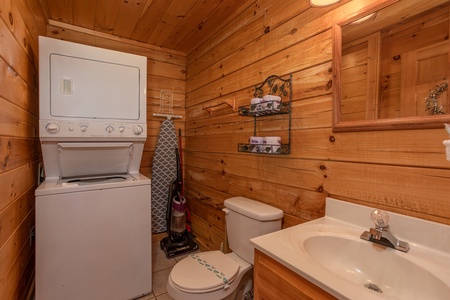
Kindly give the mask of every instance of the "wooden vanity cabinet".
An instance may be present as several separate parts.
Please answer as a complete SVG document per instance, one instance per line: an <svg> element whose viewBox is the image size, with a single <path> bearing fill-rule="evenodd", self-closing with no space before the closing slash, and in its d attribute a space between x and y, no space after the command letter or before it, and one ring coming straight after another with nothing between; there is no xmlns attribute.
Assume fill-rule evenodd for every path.
<svg viewBox="0 0 450 300"><path fill-rule="evenodd" d="M310 282L260 251L255 249L254 270L254 300L266 300L281 299L285 300L322 299L338 299Z"/></svg>

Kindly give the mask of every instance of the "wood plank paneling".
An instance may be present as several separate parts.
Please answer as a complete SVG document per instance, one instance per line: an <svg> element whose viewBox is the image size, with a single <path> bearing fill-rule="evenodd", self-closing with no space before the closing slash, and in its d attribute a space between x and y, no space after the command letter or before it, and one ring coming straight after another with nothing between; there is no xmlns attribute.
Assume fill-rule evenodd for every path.
<svg viewBox="0 0 450 300"><path fill-rule="evenodd" d="M30 229L35 225L34 211L34 207L10 237L5 245L2 249L7 256L4 257L7 262L11 263L8 271L2 279L2 285L0 291L0 296L3 299L24 299L23 296L28 292L22 288L29 285L29 283L32 279L34 268L34 246L30 246ZM34 191L30 194L34 199ZM22 247L17 247L17 245L21 245Z"/></svg>
<svg viewBox="0 0 450 300"><path fill-rule="evenodd" d="M449 138L443 129L383 131L348 133L332 133L332 79L331 26L355 15L366 7L373 8L374 2L366 0L341 1L341 3L324 9L305 7L303 2L289 2L289 14L274 13L278 8L270 6L264 1L260 1L263 9L252 7L256 15L249 16L250 9L244 10L230 23L218 28L216 32L227 32L221 40L218 35L188 55L187 64L185 179L187 195L193 214L206 221L207 215L202 211L210 211L222 207L224 199L234 196L245 196L281 208L285 213L283 227L290 226L323 216L327 196L365 205L373 206L450 225L450 205L447 188L450 184L450 163L446 161L442 140ZM204 107L217 104L227 98L234 97L237 105L248 105L254 87L271 74L293 74L293 91L291 141L291 153L286 156L273 156L241 153L237 152L237 144L246 142L253 133L253 118L238 117L236 112L225 108L212 115L205 112ZM276 135L282 127L275 118L261 124L261 135ZM200 235L201 245L218 246L208 241L209 237Z"/></svg>
<svg viewBox="0 0 450 300"><path fill-rule="evenodd" d="M96 10L97 0L77 0L72 2L73 8L73 25L84 27L90 29L94 29Z"/></svg>
<svg viewBox="0 0 450 300"><path fill-rule="evenodd" d="M116 22L121 6L121 1L100 0L96 0L95 21L94 30L110 34L114 32ZM71 22L64 22L69 24L73 22Z"/></svg>
<svg viewBox="0 0 450 300"><path fill-rule="evenodd" d="M323 8L311 8L307 1L288 0L279 5L272 0L249 1L185 1L184 6L175 6L175 1L115 1L112 7L108 1L59 1L67 6L52 7L44 13L38 0L7 0L0 3L0 43L8 46L0 48L0 138L0 223L9 222L0 232L0 258L10 263L0 266L0 299L19 299L32 274L33 248L29 246L29 229L34 223L33 194L37 169L41 157L37 135L38 116L37 67L37 38L39 34L85 44L142 55L148 57L147 96L148 134L140 171L149 176L160 125L163 120L152 116L158 109L159 92L163 89L175 92L175 114L183 115L183 119L175 121L176 128L182 129L186 196L192 216L193 231L203 249L219 249L226 242L223 201L231 196L245 196L280 208L284 211L283 228L323 216L327 196L365 205L375 206L450 225L450 203L448 198L450 183L450 163L446 161L442 140L448 137L443 129L346 133L333 133L331 128L332 50L331 26L357 14L366 7L373 8L373 0L345 0L335 5ZM255 86L272 74L293 76L291 154L286 156L255 155L237 152L237 144L245 142L253 132L253 119L239 116L228 107L220 107L211 115L203 108L221 103L224 99L235 98L237 106L248 104ZM285 125L277 118L257 126L264 135L286 135ZM187 58L184 52L164 49L161 45L181 48L190 53ZM55 19L46 27L45 13L55 13ZM193 21L189 26L178 18L190 15ZM225 16L228 4L236 10ZM127 22L127 15L140 20ZM214 20L214 12L225 14ZM109 11L97 10L108 5ZM69 6L73 11L61 11Z"/></svg>
<svg viewBox="0 0 450 300"><path fill-rule="evenodd" d="M43 21L42 16L40 19L38 14L34 15L30 15L27 12L30 8L28 4L32 5L34 3L24 3L24 0L17 1L1 1L0 6L0 12L3 20L9 20L5 22L9 29L13 34L16 40L19 41L19 46L28 54L32 62L37 60L37 49L35 46L34 36L36 36L39 29L43 29L45 26L40 26L38 27L33 24L25 24L24 18L28 18L33 19L33 17ZM33 72L35 68L31 68L27 71ZM34 85L33 88L37 88ZM22 73L21 75L26 75ZM20 15L24 15L24 17Z"/></svg>
<svg viewBox="0 0 450 300"><path fill-rule="evenodd" d="M171 35L174 30L188 13L197 1L198 0L186 0L181 2L179 1L173 1L162 16L160 21L155 27L147 41L147 43L154 45L160 45Z"/></svg>
<svg viewBox="0 0 450 300"><path fill-rule="evenodd" d="M137 40L143 42L147 41L159 21L166 10L170 5L172 1L164 0L153 0L148 2L147 9L143 13L141 17L138 21L131 35L131 39Z"/></svg>
<svg viewBox="0 0 450 300"><path fill-rule="evenodd" d="M191 35L193 30L202 30L203 23L207 20L216 9L222 5L226 5L226 1L197 1L192 7L189 11L187 15L183 19L174 29L170 35L166 38L164 42L160 45L166 48L174 49L178 49L177 46L187 39ZM223 17L217 14L215 17L221 18Z"/></svg>
<svg viewBox="0 0 450 300"><path fill-rule="evenodd" d="M4 61L0 57L0 75L5 79L0 84L0 96L3 101L8 102L16 107L16 109L22 109L26 113L25 109L35 116L39 115L38 114L38 96L35 90L16 72ZM33 73L30 75L37 75L37 73ZM13 114L10 118L14 118Z"/></svg>
<svg viewBox="0 0 450 300"><path fill-rule="evenodd" d="M121 1L120 7L114 27L113 34L115 35L129 38L131 36L132 32L144 10L147 5L144 5L146 1L136 0L131 0L127 1Z"/></svg>
<svg viewBox="0 0 450 300"><path fill-rule="evenodd" d="M248 2L255 2L255 0L229 0L225 1L209 0L188 0L182 1L174 0L49 0L40 0L40 4L44 9L45 15L51 21L57 21L104 33L112 34L116 37L127 38L153 45L162 46L187 53L191 51L214 35L217 27L224 23L229 22L241 11L240 6L246 6ZM16 0L25 2L26 0Z"/></svg>
<svg viewBox="0 0 450 300"><path fill-rule="evenodd" d="M1 58L10 69L8 72L2 71L3 74L7 74L10 76L18 76L33 88L37 85L37 70L34 64L36 61L35 57L33 53L27 53L27 49L22 46L22 40L17 40L15 33L11 32L9 27L6 25L8 21L1 19L0 22L0 44L9 46L1 49ZM24 34L17 33L18 37L23 37ZM2 69L5 68L3 64Z"/></svg>
<svg viewBox="0 0 450 300"><path fill-rule="evenodd" d="M34 226L34 191L36 187L38 165L41 161L41 155L38 134L38 35L45 35L46 21L40 3L36 0L4 0L0 5L0 83L0 214L0 299L25 299L27 292L26 288L33 279L34 269L34 245L30 240L30 231Z"/></svg>
<svg viewBox="0 0 450 300"><path fill-rule="evenodd" d="M208 38L208 41L196 46L195 50L189 52L188 63L191 67L190 77L196 74L195 70L199 71L205 68L195 68L196 63L210 65L233 52L237 50L232 48L228 49L224 47L240 47L244 46L246 42L242 41L238 43L232 43L228 45L223 44L223 40L230 38L232 36L237 36L236 38L240 39L239 34L236 32L247 30L248 24L254 22L255 19L263 18L267 5L273 5L273 1L271 3L267 3L271 1L262 1L259 3L248 3L248 6L241 7L240 11L237 11L238 16L229 16L233 20L222 27L216 28L217 30L213 36ZM218 51L226 53L225 55L213 56L212 55ZM247 43L252 40L250 37ZM253 34L254 30L249 33ZM262 22L260 26L264 26ZM218 50L213 50L214 48Z"/></svg>
<svg viewBox="0 0 450 300"><path fill-rule="evenodd" d="M234 16L239 9L236 9L245 5L251 0L229 0L225 1L221 1L218 6L214 8L212 12L202 19L202 16L198 16L196 20L202 20L198 23L195 23L191 18L188 23L183 19L183 23L190 26L185 26L180 28L191 28L196 25L196 30L190 30L190 33L186 33L183 38L177 39L180 41L177 45L176 49L189 53L194 49L196 44L193 44L192 41L202 41L206 42L209 37L216 33L218 25L220 26ZM206 11L204 7L198 7L202 14ZM196 7L194 5L193 10L193 14L199 15L199 13L195 11ZM170 34L168 39L172 40L172 36Z"/></svg>
<svg viewBox="0 0 450 300"><path fill-rule="evenodd" d="M71 9L74 1L72 0L61 0L63 1L48 2L48 8L50 12L50 17L55 18L55 19L69 24L73 22L73 16L72 11Z"/></svg>
<svg viewBox="0 0 450 300"><path fill-rule="evenodd" d="M204 85L200 88L188 93L186 97L187 107L203 102L207 100L220 97L241 89L252 86L262 81L276 70L278 70L277 75L281 76L324 63L331 60L331 29L311 38L311 43L302 43L296 44L291 47L275 53L270 56L258 61L254 61L250 60L247 65L240 69L219 79ZM245 60L252 56L241 57L239 52L239 59L236 63L241 64L241 60ZM198 80L204 80L205 76L197 76ZM193 83L188 82L188 90L189 86Z"/></svg>

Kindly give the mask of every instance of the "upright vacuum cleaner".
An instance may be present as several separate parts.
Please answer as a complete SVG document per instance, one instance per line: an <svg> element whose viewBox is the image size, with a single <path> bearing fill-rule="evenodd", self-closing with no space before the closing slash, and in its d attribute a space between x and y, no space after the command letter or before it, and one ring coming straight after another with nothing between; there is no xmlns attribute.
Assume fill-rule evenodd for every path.
<svg viewBox="0 0 450 300"><path fill-rule="evenodd" d="M160 247L165 253L168 258L171 258L183 254L197 250L198 246L194 241L190 233L187 229L186 218L187 211L186 210L186 200L182 194L183 189L182 188L183 183L180 159L180 155L177 148L175 147L177 168L177 178L170 184L168 196L166 216L166 220L168 236L162 239L160 243Z"/></svg>

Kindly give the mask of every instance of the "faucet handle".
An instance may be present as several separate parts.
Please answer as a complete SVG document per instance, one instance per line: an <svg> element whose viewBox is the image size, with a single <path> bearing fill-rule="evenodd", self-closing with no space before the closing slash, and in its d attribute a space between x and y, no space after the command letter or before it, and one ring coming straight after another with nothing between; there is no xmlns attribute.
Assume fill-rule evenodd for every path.
<svg viewBox="0 0 450 300"><path fill-rule="evenodd" d="M378 210L374 210L371 214L371 218L373 222L374 222L376 227L384 228L389 226L389 217L386 211L381 210L377 209Z"/></svg>

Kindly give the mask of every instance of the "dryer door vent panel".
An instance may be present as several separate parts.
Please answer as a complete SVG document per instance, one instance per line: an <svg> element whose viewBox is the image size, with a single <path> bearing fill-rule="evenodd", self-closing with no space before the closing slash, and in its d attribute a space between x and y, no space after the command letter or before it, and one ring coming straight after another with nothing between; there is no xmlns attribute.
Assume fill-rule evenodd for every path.
<svg viewBox="0 0 450 300"><path fill-rule="evenodd" d="M139 84L140 72L139 68L132 66L63 55L55 54L51 54L50 61L50 114L55 117L83 118L104 119L133 120L139 120L140 108L139 104L140 88Z"/></svg>

